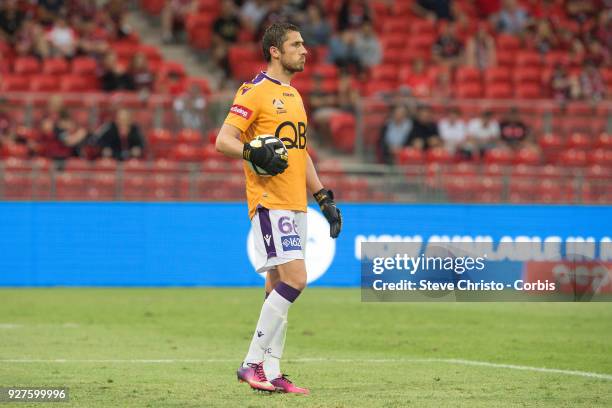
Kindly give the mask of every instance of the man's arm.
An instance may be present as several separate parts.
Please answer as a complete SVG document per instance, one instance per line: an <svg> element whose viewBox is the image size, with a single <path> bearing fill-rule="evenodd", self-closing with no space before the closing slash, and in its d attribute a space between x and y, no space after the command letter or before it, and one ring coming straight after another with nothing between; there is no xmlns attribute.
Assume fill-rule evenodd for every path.
<svg viewBox="0 0 612 408"><path fill-rule="evenodd" d="M240 139L241 130L232 125L227 124L223 124L217 136L215 146L217 151L227 156L234 158L243 158L243 152L244 146Z"/></svg>

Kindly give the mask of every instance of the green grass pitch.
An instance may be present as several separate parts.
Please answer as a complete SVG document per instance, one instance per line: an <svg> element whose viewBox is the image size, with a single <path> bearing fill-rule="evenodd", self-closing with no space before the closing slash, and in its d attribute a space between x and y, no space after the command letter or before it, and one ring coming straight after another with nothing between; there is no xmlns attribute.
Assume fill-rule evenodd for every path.
<svg viewBox="0 0 612 408"><path fill-rule="evenodd" d="M60 407L457 407L612 407L612 303L571 304L567 303L392 303L361 303L358 289L307 289L290 311L287 344L282 368L299 384L311 388L311 396L256 393L236 381L235 371L244 356L263 300L263 289L198 288L194 289L52 289L0 289L0 386L69 386L70 402L56 404ZM506 365L581 371L577 374L511 368ZM445 360L454 359L492 363L500 365L476 365ZM14 407L39 407L47 405L20 403ZM604 374L601 378L585 376L582 372Z"/></svg>

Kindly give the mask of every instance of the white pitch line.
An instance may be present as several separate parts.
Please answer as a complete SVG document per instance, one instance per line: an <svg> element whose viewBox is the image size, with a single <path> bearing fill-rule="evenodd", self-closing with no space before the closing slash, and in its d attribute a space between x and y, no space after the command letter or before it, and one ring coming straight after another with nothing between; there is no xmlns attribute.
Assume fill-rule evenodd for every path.
<svg viewBox="0 0 612 408"><path fill-rule="evenodd" d="M294 363L436 363L485 367L536 372L558 374L600 379L612 381L612 375L593 372L518 365L495 363L461 359L431 358L401 359L344 359L340 358L336 359L316 358L299 358L297 359L287 359L287 362ZM237 362L237 359L45 359L0 359L0 363L79 363L122 364L158 364L197 363L201 364L208 363L228 363Z"/></svg>

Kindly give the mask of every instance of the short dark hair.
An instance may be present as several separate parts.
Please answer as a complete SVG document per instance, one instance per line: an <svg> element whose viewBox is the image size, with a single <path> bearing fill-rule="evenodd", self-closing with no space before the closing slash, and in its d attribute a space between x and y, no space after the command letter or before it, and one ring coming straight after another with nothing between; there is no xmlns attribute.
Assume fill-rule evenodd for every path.
<svg viewBox="0 0 612 408"><path fill-rule="evenodd" d="M266 62L270 62L271 58L270 47L274 46L280 50L282 49L282 45L286 40L288 31L299 31L298 27L290 23L280 22L282 23L274 23L267 28L264 33L262 40L262 46L264 58Z"/></svg>

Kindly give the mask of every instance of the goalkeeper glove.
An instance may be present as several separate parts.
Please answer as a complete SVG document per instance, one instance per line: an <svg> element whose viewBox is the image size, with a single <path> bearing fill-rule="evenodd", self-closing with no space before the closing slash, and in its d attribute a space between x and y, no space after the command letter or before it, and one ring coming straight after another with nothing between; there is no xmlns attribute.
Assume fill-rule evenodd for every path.
<svg viewBox="0 0 612 408"><path fill-rule="evenodd" d="M332 190L322 189L313 195L319 205L322 212L330 225L330 236L335 239L339 236L342 226L342 218L340 210L336 206Z"/></svg>
<svg viewBox="0 0 612 408"><path fill-rule="evenodd" d="M253 147L250 143L245 143L243 149L243 159L249 161L255 165L263 169L272 176L282 173L288 166L287 160L283 159L280 154L276 153L276 148L282 148L285 146L279 141L267 144L263 143L260 147Z"/></svg>

